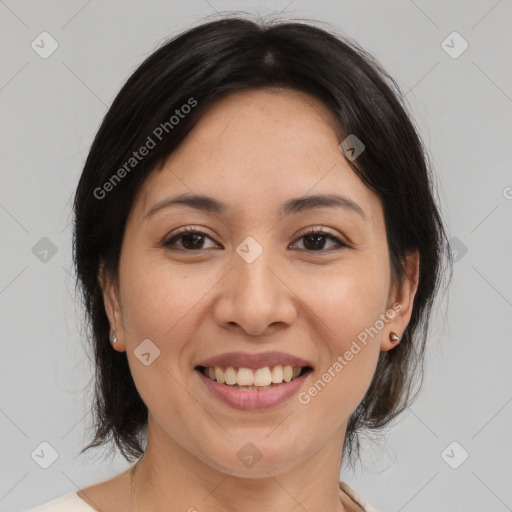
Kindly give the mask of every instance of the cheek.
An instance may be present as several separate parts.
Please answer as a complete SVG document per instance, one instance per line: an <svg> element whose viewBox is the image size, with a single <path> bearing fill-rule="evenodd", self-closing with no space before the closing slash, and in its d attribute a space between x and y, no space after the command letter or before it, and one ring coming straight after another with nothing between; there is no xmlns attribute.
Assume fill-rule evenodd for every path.
<svg viewBox="0 0 512 512"><path fill-rule="evenodd" d="M171 339L176 340L183 339L177 334L184 330L194 316L194 306L198 305L204 297L206 288L212 287L215 281L214 276L205 274L201 279L193 279L186 270L159 258L138 259L134 257L128 258L120 270L121 274L120 278L124 284L122 291L123 319L128 336L132 343L147 338L154 339L161 349L165 341Z"/></svg>
<svg viewBox="0 0 512 512"><path fill-rule="evenodd" d="M156 262L149 258L145 261L127 257L120 269L120 279L123 284L122 293L122 311L126 335L127 355L131 372L138 391L148 408L159 418L178 417L183 410L189 411L191 415L201 416L201 412L197 405L183 389L184 375L188 378L188 366L189 362L186 358L187 341L193 338L198 323L197 314L200 308L196 307L205 295L204 281L190 279L184 272L161 261ZM143 352L150 353L145 362Z"/></svg>
<svg viewBox="0 0 512 512"><path fill-rule="evenodd" d="M330 340L329 347L337 351L341 350L362 332L375 325L381 314L385 313L386 301L390 284L389 277L389 267L381 262L373 261L369 258L365 261L359 261L353 264L344 263L335 269L331 269L322 276L317 275L297 281L303 283L301 293L305 302L324 323L326 338Z"/></svg>
<svg viewBox="0 0 512 512"><path fill-rule="evenodd" d="M307 280L304 290L308 290L309 300L305 302L317 318L315 325L320 326L315 334L320 339L316 343L323 346L326 350L322 352L322 359L318 377L304 397L303 403L310 401L313 408L318 407L318 415L327 402L331 404L328 414L338 419L355 409L364 396L372 380L380 351L380 344L383 326L380 317L384 314L389 284L388 268L385 264L377 265L375 261L366 264L344 265L320 279Z"/></svg>
<svg viewBox="0 0 512 512"><path fill-rule="evenodd" d="M123 284L122 293L122 312L126 335L127 355L133 377L140 394L145 402L151 409L158 410L166 395L162 390L166 389L173 397L173 405L165 402L164 409L190 407L194 405L179 383L189 376L190 354L190 340L194 340L197 330L204 318L198 318L205 313L202 304L207 298L204 291L213 288L220 278L210 271L191 276L190 269L171 264L161 257L144 259L127 256L120 268L120 279ZM148 338L156 347L146 342L151 358L156 354L154 361L147 367L139 357L143 352L141 343Z"/></svg>

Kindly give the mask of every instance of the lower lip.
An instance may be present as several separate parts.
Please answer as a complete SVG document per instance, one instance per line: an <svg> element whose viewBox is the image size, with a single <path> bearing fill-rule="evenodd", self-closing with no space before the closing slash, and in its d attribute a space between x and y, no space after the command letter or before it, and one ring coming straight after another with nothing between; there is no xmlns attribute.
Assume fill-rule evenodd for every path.
<svg viewBox="0 0 512 512"><path fill-rule="evenodd" d="M204 375L200 370L195 370L206 387L216 396L225 403L237 409L248 410L259 410L277 406L283 403L297 392L311 371L287 383L282 383L275 387L264 390L243 390L230 387L212 380Z"/></svg>

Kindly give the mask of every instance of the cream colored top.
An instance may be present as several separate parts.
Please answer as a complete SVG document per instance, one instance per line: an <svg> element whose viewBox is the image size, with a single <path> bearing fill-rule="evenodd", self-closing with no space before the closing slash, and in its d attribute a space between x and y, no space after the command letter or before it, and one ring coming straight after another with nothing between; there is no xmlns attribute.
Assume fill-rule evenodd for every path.
<svg viewBox="0 0 512 512"><path fill-rule="evenodd" d="M73 491L28 510L25 512L97 512L95 509L78 496L77 492ZM340 481L340 488L353 499L356 503L362 507L365 512L378 512L367 503L352 489L346 484Z"/></svg>

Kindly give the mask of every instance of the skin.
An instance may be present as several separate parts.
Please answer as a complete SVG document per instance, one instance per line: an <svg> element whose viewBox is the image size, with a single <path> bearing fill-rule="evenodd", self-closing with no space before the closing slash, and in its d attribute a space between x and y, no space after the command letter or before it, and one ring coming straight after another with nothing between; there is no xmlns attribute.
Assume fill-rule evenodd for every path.
<svg viewBox="0 0 512 512"><path fill-rule="evenodd" d="M163 167L148 176L129 214L121 255L118 284L100 276L109 321L119 337L114 349L126 352L136 386L149 411L147 452L137 465L135 480L135 510L176 510L220 511L303 510L357 511L362 509L338 487L342 450L348 417L362 400L371 382L380 351L391 350L390 331L401 336L409 321L418 280L419 260L417 252L407 258L407 279L399 286L393 286L381 200L352 171L340 150L331 113L321 102L305 94L288 90L259 91L236 93L213 105ZM284 351L311 361L315 369L300 391L308 388L344 353L360 332L369 327L397 301L402 308L307 405L299 402L296 396L269 410L239 411L219 401L203 385L193 367L203 359L229 351L260 352L270 350ZM128 471L111 480L80 491L79 496L103 511L129 510L130 481ZM293 196L342 193L363 208L366 219L349 209L330 206L284 216L279 213L280 205ZM157 202L181 193L205 194L229 205L226 214L210 214L185 206L164 208L145 218L146 212ZM160 356L147 367L133 353L142 340L149 338L160 350ZM248 264L235 250L250 235L264 248L261 256ZM206 235L195 246L187 236L174 242L175 250L164 245L180 227L192 226ZM250 469L240 462L236 453L250 440L258 449L262 458ZM302 236L313 228L328 232L318 250ZM340 248L331 235L348 245Z"/></svg>

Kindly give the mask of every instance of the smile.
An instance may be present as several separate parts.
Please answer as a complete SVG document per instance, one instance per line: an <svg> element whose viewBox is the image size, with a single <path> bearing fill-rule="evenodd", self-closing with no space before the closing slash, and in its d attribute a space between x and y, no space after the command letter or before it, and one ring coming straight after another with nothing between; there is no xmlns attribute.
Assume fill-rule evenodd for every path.
<svg viewBox="0 0 512 512"><path fill-rule="evenodd" d="M207 377L213 381L233 387L236 389L242 389L250 391L270 389L279 385L290 382L309 370L309 367L293 367L289 365L276 365L272 367L268 366L256 369L241 367L240 368L229 366L225 368L219 367L198 367L199 370Z"/></svg>
<svg viewBox="0 0 512 512"><path fill-rule="evenodd" d="M236 409L249 410L259 410L278 406L297 393L314 369L310 367L298 367L276 365L271 367L265 367L253 369L244 367L209 367L199 366L195 368L195 372L208 391L223 403Z"/></svg>

